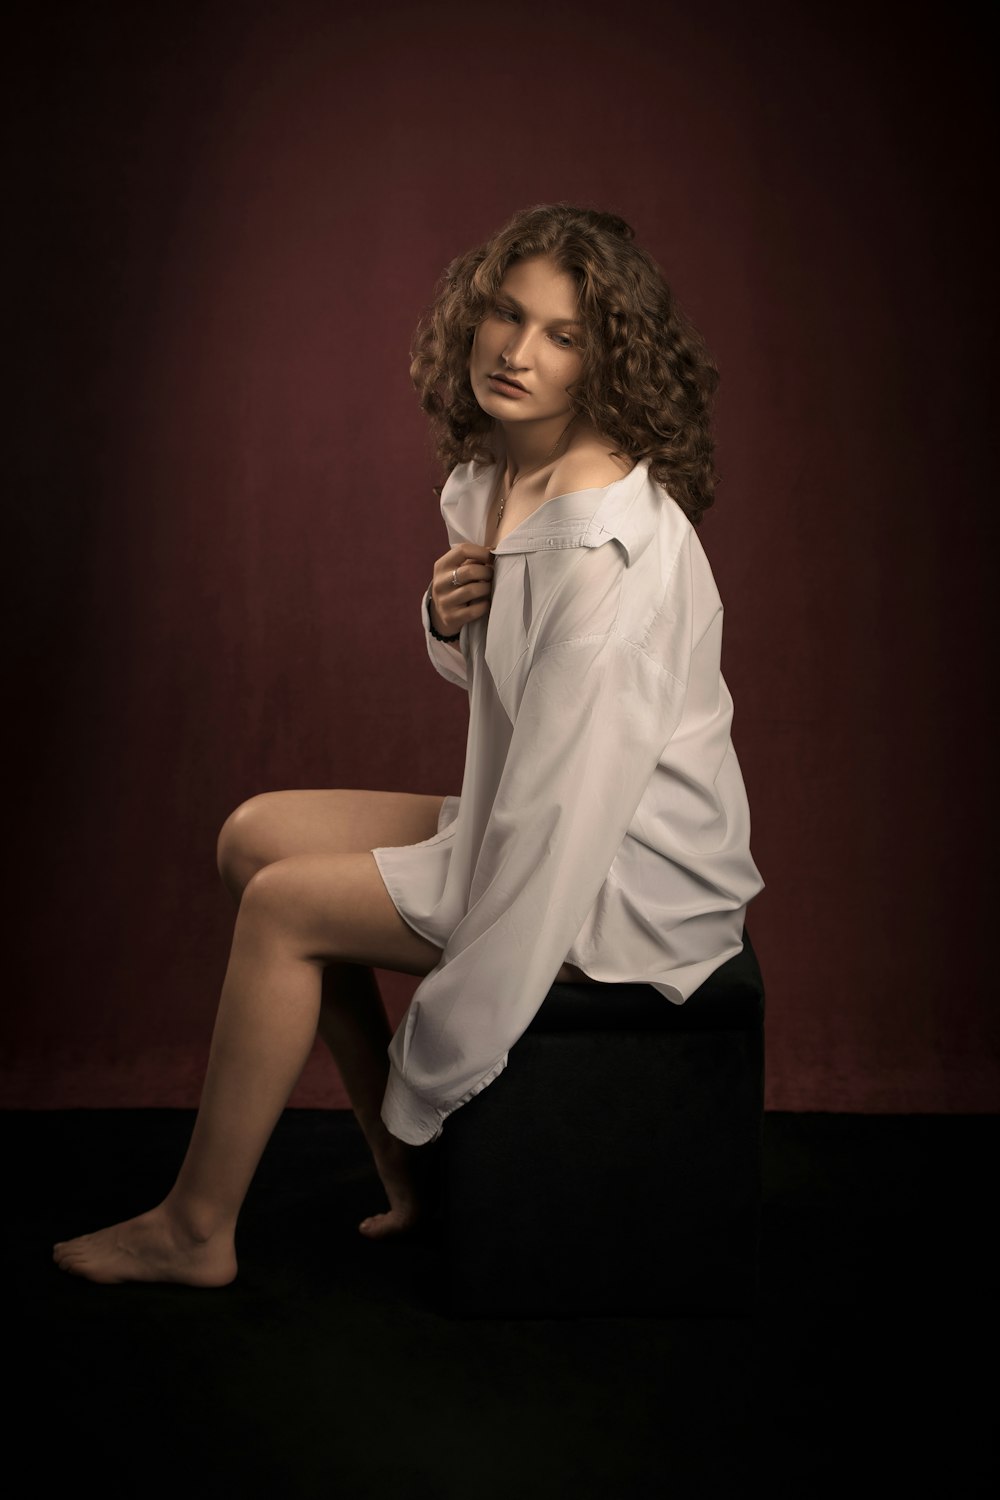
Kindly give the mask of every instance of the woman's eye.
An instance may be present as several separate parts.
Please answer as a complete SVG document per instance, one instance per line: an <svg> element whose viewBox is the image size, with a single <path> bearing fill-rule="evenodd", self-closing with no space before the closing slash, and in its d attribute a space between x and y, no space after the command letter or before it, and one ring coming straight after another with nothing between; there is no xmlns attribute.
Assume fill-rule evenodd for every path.
<svg viewBox="0 0 1000 1500"><path fill-rule="evenodd" d="M573 348L573 342L570 337L562 335L553 335L553 338L559 348Z"/></svg>
<svg viewBox="0 0 1000 1500"><path fill-rule="evenodd" d="M498 317L511 321L516 321L516 315L511 309L502 307L497 307L495 311Z"/></svg>

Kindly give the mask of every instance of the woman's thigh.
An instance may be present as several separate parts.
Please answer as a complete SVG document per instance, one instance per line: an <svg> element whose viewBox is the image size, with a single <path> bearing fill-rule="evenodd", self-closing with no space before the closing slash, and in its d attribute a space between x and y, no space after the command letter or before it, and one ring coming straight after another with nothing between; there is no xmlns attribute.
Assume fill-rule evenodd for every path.
<svg viewBox="0 0 1000 1500"><path fill-rule="evenodd" d="M247 887L237 923L269 925L297 957L324 964L334 961L347 961L424 976L440 961L440 950L421 936L401 918L386 889L372 854L363 852L347 854L301 853L270 863L257 872Z"/></svg>
<svg viewBox="0 0 1000 1500"><path fill-rule="evenodd" d="M269 865L301 855L335 855L369 853L372 848L416 844L436 834L443 796L345 789L279 791L260 794L240 805L225 822L219 836L219 870L237 901L251 878ZM360 948L385 955L364 961L410 973L425 974L436 964L441 954L404 922L389 897L374 859L354 861L355 898L369 899L367 920L352 898ZM324 877L317 865L306 860L297 873L304 877L313 876L322 910L330 894L330 876ZM556 977L558 981L594 982L577 968L564 963Z"/></svg>
<svg viewBox="0 0 1000 1500"><path fill-rule="evenodd" d="M268 865L300 854L331 855L368 852L377 847L409 845L421 842L436 833L443 796L345 789L329 790L293 790L262 793L239 805L222 826L218 843L218 867L225 883L237 898L253 875Z"/></svg>

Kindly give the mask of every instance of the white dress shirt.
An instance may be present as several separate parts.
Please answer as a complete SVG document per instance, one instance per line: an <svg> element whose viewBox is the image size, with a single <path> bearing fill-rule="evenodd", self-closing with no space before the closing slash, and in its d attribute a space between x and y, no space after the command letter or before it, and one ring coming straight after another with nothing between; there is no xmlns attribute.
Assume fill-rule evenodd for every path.
<svg viewBox="0 0 1000 1500"><path fill-rule="evenodd" d="M389 1048L391 1069L381 1113L389 1132L414 1145L436 1139L447 1116L494 1080L506 1065L509 1049L531 1023L564 960L601 982L647 982L680 1004L726 959L741 950L745 905L763 886L750 854L748 800L730 736L732 701L720 672L722 606L706 556L690 521L641 463L611 485L552 497L495 546L491 609L464 627L457 647L431 637L425 591L422 614L430 659L443 677L469 691L469 730L461 797L445 799L436 835L417 845L373 850L389 894L406 922L443 951L440 962L421 982ZM484 541L495 466L465 463L450 473L440 503L450 544Z"/></svg>

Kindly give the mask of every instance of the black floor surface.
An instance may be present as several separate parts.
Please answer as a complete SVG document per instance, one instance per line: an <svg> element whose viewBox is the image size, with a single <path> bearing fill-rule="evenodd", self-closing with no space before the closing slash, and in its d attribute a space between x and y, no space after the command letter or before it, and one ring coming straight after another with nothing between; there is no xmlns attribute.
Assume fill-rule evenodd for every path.
<svg viewBox="0 0 1000 1500"><path fill-rule="evenodd" d="M22 1473L13 1494L47 1495L65 1487L108 1496L227 1495L284 1500L465 1500L630 1500L792 1495L979 1496L996 1492L996 1241L993 1225L999 1117L767 1116L761 1294L754 1314L738 1318L456 1322L438 1310L431 1245L364 1242L354 1225L383 1202L352 1115L297 1110L284 1115L261 1166L241 1221L239 1279L212 1293L169 1287L97 1287L63 1275L49 1264L49 1243L144 1210L168 1189L189 1135L192 1113L151 1110L0 1113L13 1228L6 1238L8 1475Z"/></svg>

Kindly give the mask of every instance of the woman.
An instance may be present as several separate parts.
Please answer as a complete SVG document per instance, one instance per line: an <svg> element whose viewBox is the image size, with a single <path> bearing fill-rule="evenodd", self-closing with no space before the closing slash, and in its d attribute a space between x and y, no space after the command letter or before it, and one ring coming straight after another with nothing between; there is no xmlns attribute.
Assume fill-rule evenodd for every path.
<svg viewBox="0 0 1000 1500"><path fill-rule="evenodd" d="M119 1226L55 1246L61 1268L103 1282L139 1279L221 1285L236 1276L235 1221L262 1151L319 1030L333 1050L390 1203L358 1227L372 1238L407 1229L419 1215L419 1147L436 1138L449 1114L494 1080L555 979L649 982L678 1004L740 946L745 904L762 886L750 855L746 797L729 734L732 704L719 671L722 605L692 525L713 498L708 408L717 374L699 338L676 308L659 272L620 218L556 204L520 213L489 242L454 262L417 334L412 372L449 475L440 499L451 545L435 564L422 610L430 657L441 674L469 691L470 731L461 798L351 791L278 792L255 797L231 814L219 837L220 873L239 906L198 1119L175 1186L157 1209ZM372 966L424 976L392 1045Z"/></svg>

